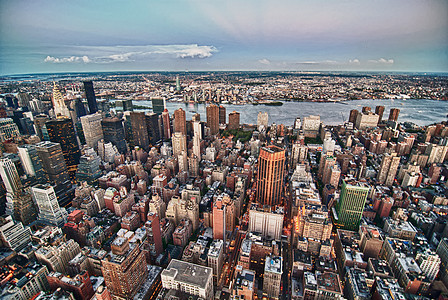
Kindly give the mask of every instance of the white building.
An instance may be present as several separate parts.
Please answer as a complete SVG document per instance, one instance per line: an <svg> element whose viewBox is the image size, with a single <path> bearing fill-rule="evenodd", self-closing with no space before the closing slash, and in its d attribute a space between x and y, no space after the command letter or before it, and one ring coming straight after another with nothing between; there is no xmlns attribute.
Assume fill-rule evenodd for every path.
<svg viewBox="0 0 448 300"><path fill-rule="evenodd" d="M50 185L45 185L39 184L31 188L32 196L39 209L38 219L56 226L61 227L67 222L67 213L64 208L60 207L53 187Z"/></svg>
<svg viewBox="0 0 448 300"><path fill-rule="evenodd" d="M103 137L102 124L101 126L102 117L101 113L97 112L97 113L84 116L80 118L87 146L93 148L97 149L98 143Z"/></svg>
<svg viewBox="0 0 448 300"><path fill-rule="evenodd" d="M23 249L30 243L31 239L31 231L29 227L24 227L22 223L14 221L10 215L5 217L0 217L0 240L4 247L6 247L17 252Z"/></svg>
<svg viewBox="0 0 448 300"><path fill-rule="evenodd" d="M282 257L278 256L267 256L266 258L265 265L263 285L263 292L269 296L267 297L275 298L273 299L278 299L280 294L281 278L283 272L282 268L283 266Z"/></svg>
<svg viewBox="0 0 448 300"><path fill-rule="evenodd" d="M213 275L218 281L222 271L224 258L223 255L224 250L223 249L224 244L223 240L217 239L212 242L212 243L209 249L208 256L208 266L212 268L213 270Z"/></svg>
<svg viewBox="0 0 448 300"><path fill-rule="evenodd" d="M280 239L282 233L283 223L284 216L283 207L278 207L275 211L266 210L259 208L257 204L253 204L250 209L249 214L249 231L257 232L262 234L265 237L276 239Z"/></svg>

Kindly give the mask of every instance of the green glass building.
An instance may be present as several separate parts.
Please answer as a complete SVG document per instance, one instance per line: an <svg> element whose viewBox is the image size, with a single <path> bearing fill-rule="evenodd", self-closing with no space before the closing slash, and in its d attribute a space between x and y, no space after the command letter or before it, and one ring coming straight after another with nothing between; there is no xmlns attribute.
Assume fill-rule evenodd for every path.
<svg viewBox="0 0 448 300"><path fill-rule="evenodd" d="M362 216L365 204L369 191L369 187L366 183L362 182L354 181L347 183L344 179L341 190L340 199L336 207L336 213L334 222L337 227L350 230L358 230L359 226Z"/></svg>

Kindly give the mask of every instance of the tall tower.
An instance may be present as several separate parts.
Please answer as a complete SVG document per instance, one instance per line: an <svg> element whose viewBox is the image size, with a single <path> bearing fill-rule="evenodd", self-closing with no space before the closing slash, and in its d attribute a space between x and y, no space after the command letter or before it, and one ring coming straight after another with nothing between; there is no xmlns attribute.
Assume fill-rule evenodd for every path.
<svg viewBox="0 0 448 300"><path fill-rule="evenodd" d="M159 255L163 253L163 246L160 228L160 223L158 214L154 212L149 212L147 216L147 221L145 224L147 235L147 241L151 256L156 258Z"/></svg>
<svg viewBox="0 0 448 300"><path fill-rule="evenodd" d="M101 125L103 132L103 137L106 142L110 142L115 145L120 153L125 153L127 149L125 138L125 134L122 121L117 116L112 118L106 118L101 121Z"/></svg>
<svg viewBox="0 0 448 300"><path fill-rule="evenodd" d="M194 123L193 121L193 130L194 134L193 139L193 152L195 156L199 159L200 162L201 158L201 143L202 131L202 127L200 122L195 121Z"/></svg>
<svg viewBox="0 0 448 300"><path fill-rule="evenodd" d="M379 123L381 123L385 108L384 106L376 106L375 110L375 114L379 115Z"/></svg>
<svg viewBox="0 0 448 300"><path fill-rule="evenodd" d="M162 111L162 121L163 133L163 137L165 140L171 138L171 126L169 113L167 109L164 109L163 113Z"/></svg>
<svg viewBox="0 0 448 300"><path fill-rule="evenodd" d="M157 114L157 115L161 115L163 111L164 111L166 107L165 98L151 98L152 104L152 106L153 112Z"/></svg>
<svg viewBox="0 0 448 300"><path fill-rule="evenodd" d="M58 116L70 118L71 116L68 108L65 103L64 98L59 88L56 84L56 82L54 82L53 91L53 95L52 99L54 110L56 117L60 117Z"/></svg>
<svg viewBox="0 0 448 300"><path fill-rule="evenodd" d="M97 149L99 140L103 139L103 133L101 124L102 122L102 115L99 113L95 113L93 114L87 115L80 118L84 135L86 141L86 145L92 148Z"/></svg>
<svg viewBox="0 0 448 300"><path fill-rule="evenodd" d="M224 106L220 105L219 108L219 124L226 124L226 108Z"/></svg>
<svg viewBox="0 0 448 300"><path fill-rule="evenodd" d="M161 131L160 126L160 116L154 113L146 113L145 116L148 135L151 144L155 144L161 140L161 136L160 131Z"/></svg>
<svg viewBox="0 0 448 300"><path fill-rule="evenodd" d="M185 135L187 134L186 123L186 115L185 111L181 108L177 109L179 110L175 110L174 115L174 132L179 132Z"/></svg>
<svg viewBox="0 0 448 300"><path fill-rule="evenodd" d="M179 76L176 76L176 90L178 93L181 89L181 86Z"/></svg>
<svg viewBox="0 0 448 300"><path fill-rule="evenodd" d="M60 144L47 141L39 143L35 145L38 155L42 163L43 169L49 181L57 185L63 185L70 180L68 173L67 167L62 151Z"/></svg>
<svg viewBox="0 0 448 300"><path fill-rule="evenodd" d="M0 175L6 188L7 193L6 196L7 203L6 204L6 210L8 214L12 216L15 220L20 221L26 225L35 220L36 215L36 211L30 194L26 192L23 188L19 175L15 166L11 159L7 158L0 158Z"/></svg>
<svg viewBox="0 0 448 300"><path fill-rule="evenodd" d="M343 181L341 191L340 199L337 205L337 217L335 221L336 225L341 227L345 229L353 230L357 230L362 217L363 212L365 204L369 191L369 186L365 183L355 181L348 183L344 180Z"/></svg>
<svg viewBox="0 0 448 300"><path fill-rule="evenodd" d="M92 81L84 81L84 87L87 100L90 114L93 114L97 112L98 110L95 94L94 90L93 83Z"/></svg>
<svg viewBox="0 0 448 300"><path fill-rule="evenodd" d="M50 142L59 143L62 150L69 174L74 175L76 173L77 167L81 155L76 134L73 124L71 119L67 118L57 118L59 119L51 120L46 122L45 126L47 130Z"/></svg>
<svg viewBox="0 0 448 300"><path fill-rule="evenodd" d="M222 201L222 197L219 197L214 201L213 206L213 238L216 239L220 239L225 241L226 229L226 206Z"/></svg>
<svg viewBox="0 0 448 300"><path fill-rule="evenodd" d="M177 157L179 155L184 151L187 151L186 140L186 136L183 134L179 132L175 132L172 138L173 155Z"/></svg>
<svg viewBox="0 0 448 300"><path fill-rule="evenodd" d="M134 146L139 146L143 148L144 149L148 150L149 146L149 138L147 129L145 113L143 112L131 112L130 115L132 131L133 139Z"/></svg>
<svg viewBox="0 0 448 300"><path fill-rule="evenodd" d="M67 215L66 210L60 207L54 189L51 185L46 184L46 185L39 184L31 188L32 195L37 205L39 210L38 219L42 221L46 222L59 227L63 227L67 220Z"/></svg>
<svg viewBox="0 0 448 300"><path fill-rule="evenodd" d="M400 163L400 157L395 153L390 154L386 153L383 157L377 176L377 182L381 184L385 184L387 186L392 186Z"/></svg>
<svg viewBox="0 0 448 300"><path fill-rule="evenodd" d="M391 121L397 121L398 119L399 114L400 110L396 108L391 108L390 111L388 120Z"/></svg>
<svg viewBox="0 0 448 300"><path fill-rule="evenodd" d="M26 174L29 176L34 176L39 181L45 181L45 174L42 165L41 161L37 153L37 151L34 145L26 144L24 145L18 146L18 153Z"/></svg>
<svg viewBox="0 0 448 300"><path fill-rule="evenodd" d="M285 150L273 145L261 148L258 161L257 195L257 201L263 205L276 205L280 204L282 191L285 166Z"/></svg>
<svg viewBox="0 0 448 300"><path fill-rule="evenodd" d="M219 131L219 107L213 104L212 104L206 108L207 121L207 125L210 129L210 134L212 135L216 135Z"/></svg>
<svg viewBox="0 0 448 300"><path fill-rule="evenodd" d="M229 118L228 129L231 130L235 130L239 128L240 122L240 113L234 111L229 114Z"/></svg>

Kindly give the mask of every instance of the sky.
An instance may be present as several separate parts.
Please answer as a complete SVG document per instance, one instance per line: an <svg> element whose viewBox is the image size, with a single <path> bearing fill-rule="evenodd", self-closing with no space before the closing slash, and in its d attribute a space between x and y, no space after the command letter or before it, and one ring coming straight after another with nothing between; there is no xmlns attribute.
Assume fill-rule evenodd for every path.
<svg viewBox="0 0 448 300"><path fill-rule="evenodd" d="M315 71L319 70L433 72L448 72L448 0L333 0L238 0L33 0L0 0L0 75L34 73L116 71L197 71L206 70Z"/></svg>

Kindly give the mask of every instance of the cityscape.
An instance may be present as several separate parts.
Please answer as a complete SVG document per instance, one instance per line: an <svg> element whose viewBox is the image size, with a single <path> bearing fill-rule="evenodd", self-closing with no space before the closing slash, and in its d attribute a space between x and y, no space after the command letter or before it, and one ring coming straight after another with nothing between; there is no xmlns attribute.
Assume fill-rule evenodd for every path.
<svg viewBox="0 0 448 300"><path fill-rule="evenodd" d="M358 1L222 0L118 1L114 0L76 1L0 1L0 300L283 300L448 300L448 17L448 3L436 0Z"/></svg>

